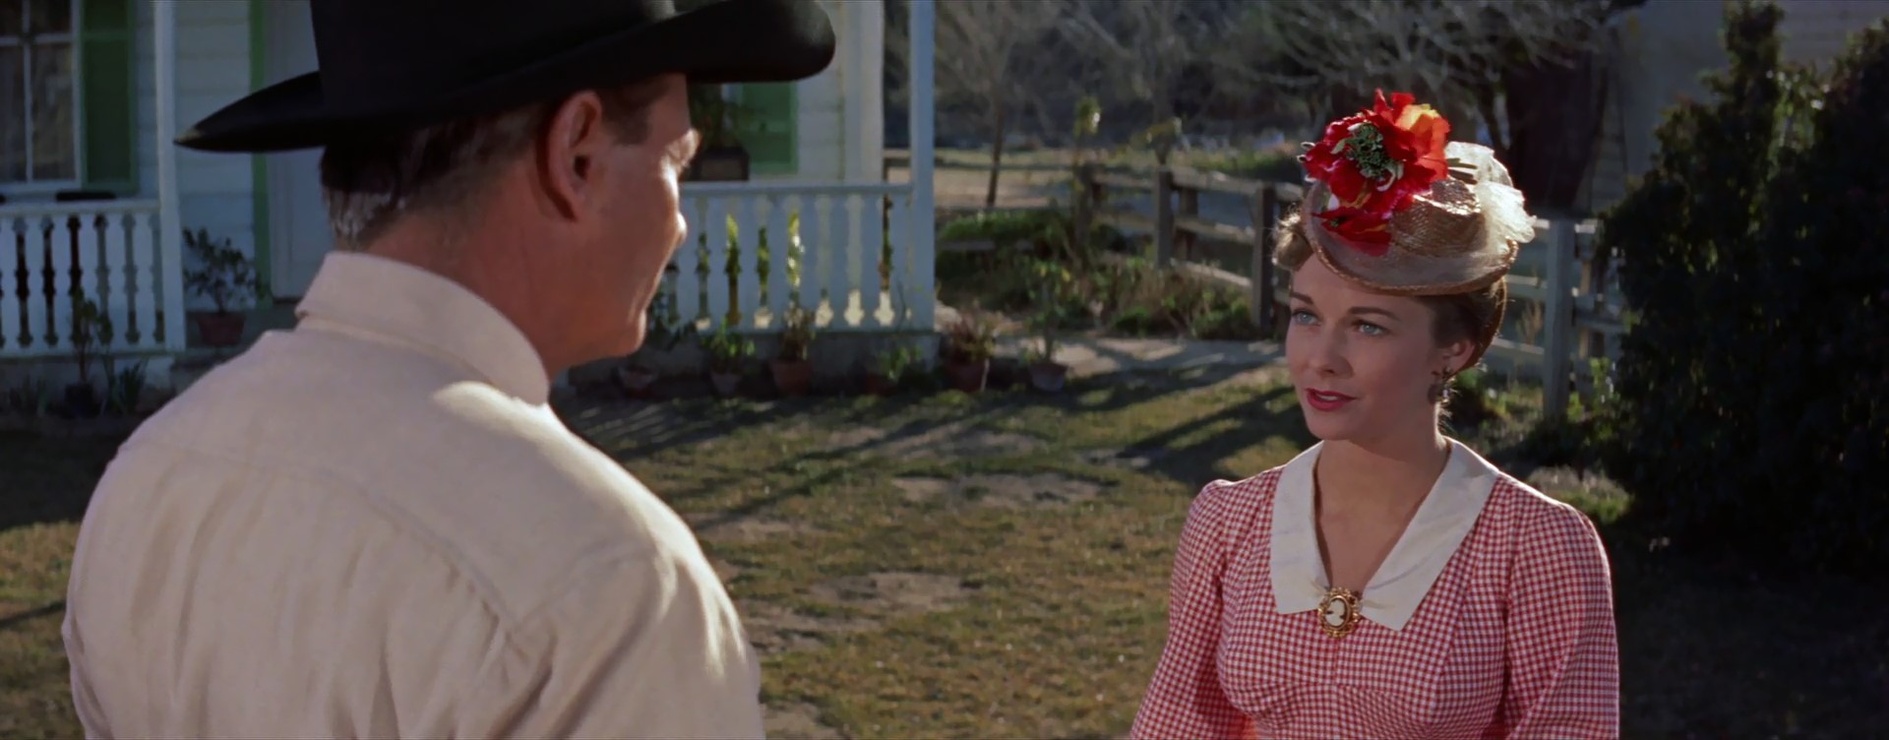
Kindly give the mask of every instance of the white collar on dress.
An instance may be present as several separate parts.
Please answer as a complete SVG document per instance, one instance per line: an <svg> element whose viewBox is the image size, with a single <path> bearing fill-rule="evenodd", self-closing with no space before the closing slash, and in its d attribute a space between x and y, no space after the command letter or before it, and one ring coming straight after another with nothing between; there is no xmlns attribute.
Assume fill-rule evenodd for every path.
<svg viewBox="0 0 1889 740"><path fill-rule="evenodd" d="M1438 576L1475 523L1499 475L1497 468L1454 439L1446 466L1405 531L1361 594L1360 616L1393 630L1400 630L1412 616ZM1270 576L1279 614L1316 610L1327 592L1329 583L1318 543L1314 506L1314 468L1322 443L1303 452L1285 466L1275 488L1270 537Z"/></svg>

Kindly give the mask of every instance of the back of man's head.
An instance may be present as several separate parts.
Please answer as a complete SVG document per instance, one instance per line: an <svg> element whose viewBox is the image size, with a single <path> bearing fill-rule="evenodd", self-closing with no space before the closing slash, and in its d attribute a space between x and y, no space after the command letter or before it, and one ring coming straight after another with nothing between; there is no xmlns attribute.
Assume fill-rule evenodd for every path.
<svg viewBox="0 0 1889 740"><path fill-rule="evenodd" d="M422 128L392 131L328 144L321 157L321 185L338 249L363 251L404 216L419 214L458 220L473 212L495 177L511 162L529 152L564 98L542 101L487 115L468 117ZM664 82L655 79L597 92L604 103L606 120L617 137L627 144L641 144L648 135L648 107L664 93Z"/></svg>

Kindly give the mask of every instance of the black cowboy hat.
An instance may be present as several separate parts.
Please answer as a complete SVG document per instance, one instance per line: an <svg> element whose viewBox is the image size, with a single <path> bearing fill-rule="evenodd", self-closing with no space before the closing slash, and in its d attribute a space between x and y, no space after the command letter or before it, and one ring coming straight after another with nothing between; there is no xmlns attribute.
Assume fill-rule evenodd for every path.
<svg viewBox="0 0 1889 740"><path fill-rule="evenodd" d="M257 91L199 121L176 141L185 148L217 152L265 152L315 148L351 135L414 128L667 73L685 74L692 83L778 82L802 79L823 71L834 57L836 41L829 19L813 0L684 0L697 8L677 13L672 0L310 0L319 69Z"/></svg>

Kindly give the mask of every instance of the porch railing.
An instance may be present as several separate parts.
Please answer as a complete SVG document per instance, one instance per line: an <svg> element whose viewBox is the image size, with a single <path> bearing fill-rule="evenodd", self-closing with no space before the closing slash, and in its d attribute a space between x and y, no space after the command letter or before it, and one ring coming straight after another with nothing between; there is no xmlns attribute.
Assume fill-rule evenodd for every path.
<svg viewBox="0 0 1889 740"><path fill-rule="evenodd" d="M181 295L168 302L162 292L165 268L159 236L159 204L156 200L0 205L0 359L53 357L73 354L73 293L80 289L112 324L111 340L93 347L94 352L120 355L169 350L163 318L164 309L181 310Z"/></svg>
<svg viewBox="0 0 1889 740"><path fill-rule="evenodd" d="M831 184L691 183L682 190L682 206L691 234L672 262L664 296L680 319L706 332L725 322L738 331L779 331L782 316L794 305L815 313L816 325L827 331L930 330L933 310L933 258L920 230L933 228L933 214L913 212L913 187L902 183Z"/></svg>

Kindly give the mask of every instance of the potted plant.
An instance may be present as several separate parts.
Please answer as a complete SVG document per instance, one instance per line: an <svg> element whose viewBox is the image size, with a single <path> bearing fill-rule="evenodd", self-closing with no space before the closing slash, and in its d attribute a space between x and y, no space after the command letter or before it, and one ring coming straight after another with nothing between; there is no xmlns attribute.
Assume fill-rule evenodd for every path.
<svg viewBox="0 0 1889 740"><path fill-rule="evenodd" d="M251 305L249 301L265 298L265 291L248 257L231 246L228 239L214 241L206 230L200 228L196 232L184 231L184 243L195 257L200 267L185 272L187 287L198 296L209 298L215 305L215 312L198 314L195 318L203 344L213 347L235 346L242 341L246 317L241 311Z"/></svg>
<svg viewBox="0 0 1889 740"><path fill-rule="evenodd" d="M951 387L967 393L982 392L987 381L991 359L995 352L996 325L976 308L963 313L947 330L944 370Z"/></svg>
<svg viewBox="0 0 1889 740"><path fill-rule="evenodd" d="M1060 392L1064 388L1069 367L1054 360L1054 341L1052 336L1045 332L1041 338L1040 349L1027 350L1026 359L1032 386L1037 390L1050 393Z"/></svg>
<svg viewBox="0 0 1889 740"><path fill-rule="evenodd" d="M743 362L755 353L755 345L751 340L732 331L725 322L704 342L709 358L709 371L711 383L718 394L725 397L733 396L736 392L741 376Z"/></svg>
<svg viewBox="0 0 1889 740"><path fill-rule="evenodd" d="M702 148L690 163L683 179L690 181L745 181L750 179L750 155L736 135L742 109L740 105L725 98L720 85L692 85L688 88L691 123L701 136Z"/></svg>
<svg viewBox="0 0 1889 740"><path fill-rule="evenodd" d="M804 396L811 388L812 366L809 358L810 346L816 335L814 324L815 316L813 312L796 305L788 310L781 335L779 353L769 364L775 384L783 395L793 397Z"/></svg>
<svg viewBox="0 0 1889 740"><path fill-rule="evenodd" d="M82 290L75 288L71 296L71 343L78 370L78 382L68 384L64 390L64 399L67 411L72 417L89 418L97 416L102 409L102 404L91 381L90 368L96 351L110 342L114 334L110 320Z"/></svg>
<svg viewBox="0 0 1889 740"><path fill-rule="evenodd" d="M1025 357L1032 386L1040 391L1053 393L1063 390L1069 368L1055 359L1055 332L1064 316L1068 297L1074 280L1067 270L1054 262L1045 260L1038 263L1036 271L1042 291L1034 321L1039 340L1039 348L1026 351Z"/></svg>
<svg viewBox="0 0 1889 740"><path fill-rule="evenodd" d="M866 391L870 394L878 396L892 395L904 380L910 368L919 361L917 349L903 344L886 351L878 354L866 373Z"/></svg>

